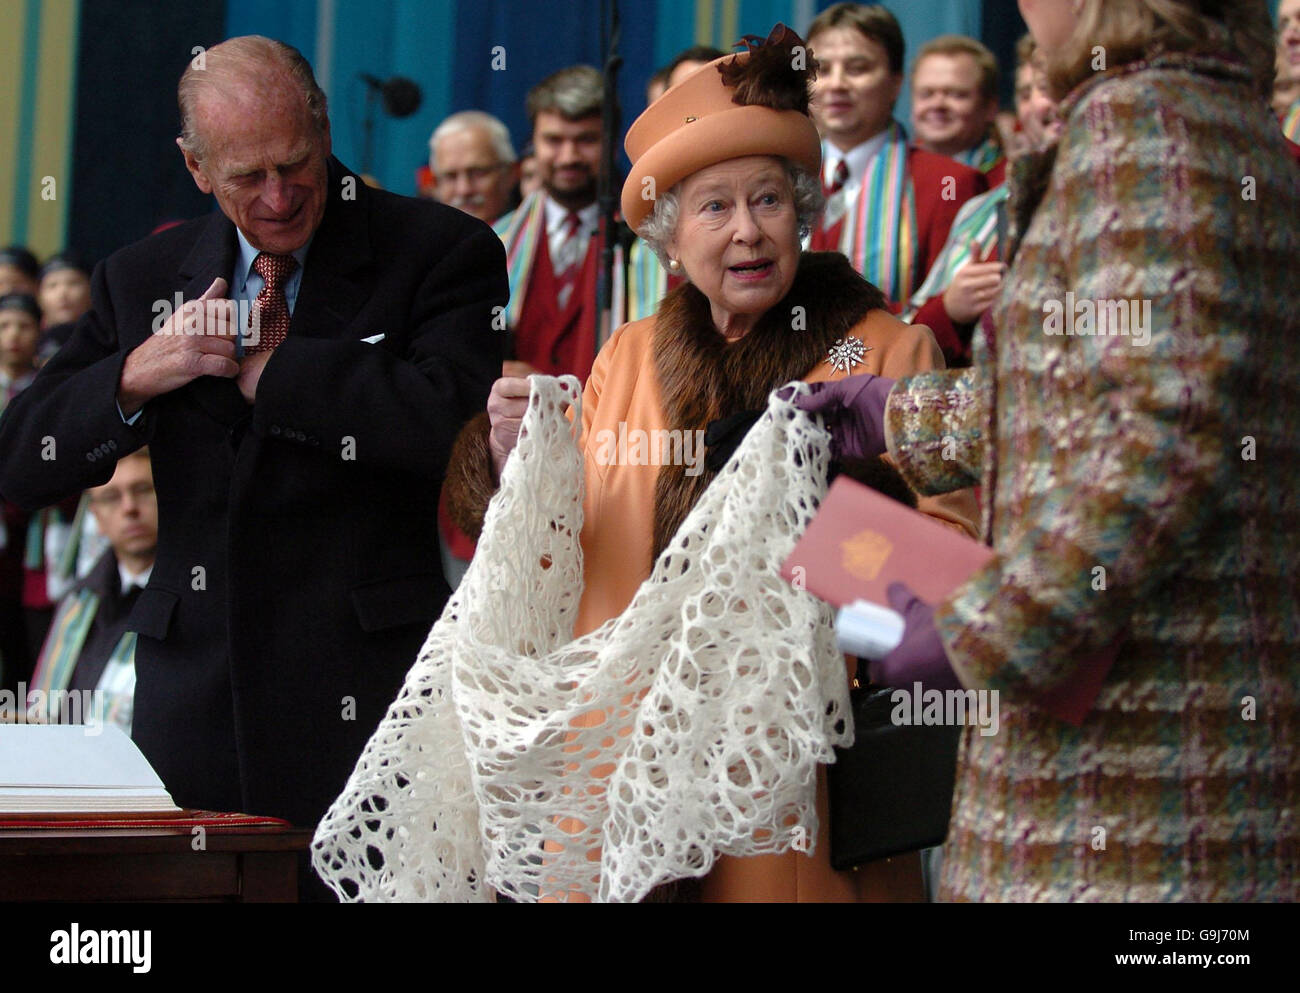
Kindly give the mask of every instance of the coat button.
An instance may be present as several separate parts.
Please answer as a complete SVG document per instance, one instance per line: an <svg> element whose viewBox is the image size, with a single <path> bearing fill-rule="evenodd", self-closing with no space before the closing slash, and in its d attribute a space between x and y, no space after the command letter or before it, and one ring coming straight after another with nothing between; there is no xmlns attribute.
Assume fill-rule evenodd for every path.
<svg viewBox="0 0 1300 993"><path fill-rule="evenodd" d="M281 433L281 428L277 425L272 425L270 429L270 433L274 436L278 437Z"/></svg>

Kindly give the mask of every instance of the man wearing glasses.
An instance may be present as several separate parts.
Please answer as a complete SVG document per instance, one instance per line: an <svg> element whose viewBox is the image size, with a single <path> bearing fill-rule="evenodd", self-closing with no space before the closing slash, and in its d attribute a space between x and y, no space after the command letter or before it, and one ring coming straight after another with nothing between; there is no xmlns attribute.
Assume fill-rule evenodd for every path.
<svg viewBox="0 0 1300 993"><path fill-rule="evenodd" d="M30 687L41 692L39 699L51 704L68 697L59 691L68 690L93 701L96 713L62 714L50 710L35 716L50 721L108 722L130 733L135 685L134 661L136 634L128 629L130 611L152 572L157 548L158 513L148 448L142 448L122 458L108 484L88 490L90 510L109 546L86 577L74 587L61 602L46 639Z"/></svg>
<svg viewBox="0 0 1300 993"><path fill-rule="evenodd" d="M450 116L439 125L430 138L430 168L436 179L434 194L436 199L491 224L512 208L511 198L519 178L519 165L506 126L492 115L479 111L465 111Z"/></svg>

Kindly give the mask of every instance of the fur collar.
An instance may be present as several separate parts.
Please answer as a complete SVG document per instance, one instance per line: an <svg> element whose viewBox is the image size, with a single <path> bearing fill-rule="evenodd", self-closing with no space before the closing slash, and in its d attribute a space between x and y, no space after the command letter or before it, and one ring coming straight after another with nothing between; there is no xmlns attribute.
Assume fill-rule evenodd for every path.
<svg viewBox="0 0 1300 993"><path fill-rule="evenodd" d="M785 298L765 314L746 336L730 343L714 328L708 299L693 285L685 284L665 297L659 308L654 335L654 353L666 423L672 429L704 430L711 421L742 411L765 408L768 394L783 383L802 378L825 359L834 341L843 337L872 310L887 306L879 289L863 279L840 253L804 253L793 286ZM685 466L662 466L656 483L654 557L659 555L715 474L707 470L694 477L686 475Z"/></svg>
<svg viewBox="0 0 1300 993"><path fill-rule="evenodd" d="M1008 264L1013 261L1032 218L1046 193L1055 164L1058 145L1054 143L1046 149L1023 156L1013 164L1008 177L1008 193L1009 243L1005 254Z"/></svg>

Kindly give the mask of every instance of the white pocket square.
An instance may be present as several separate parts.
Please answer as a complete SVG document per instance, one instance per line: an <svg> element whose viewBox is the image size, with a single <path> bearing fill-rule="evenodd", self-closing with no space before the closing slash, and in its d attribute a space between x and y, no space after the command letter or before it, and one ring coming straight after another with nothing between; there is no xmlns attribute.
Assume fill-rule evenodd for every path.
<svg viewBox="0 0 1300 993"><path fill-rule="evenodd" d="M362 342L374 344L381 342L387 336L383 333L378 334L360 339Z"/></svg>

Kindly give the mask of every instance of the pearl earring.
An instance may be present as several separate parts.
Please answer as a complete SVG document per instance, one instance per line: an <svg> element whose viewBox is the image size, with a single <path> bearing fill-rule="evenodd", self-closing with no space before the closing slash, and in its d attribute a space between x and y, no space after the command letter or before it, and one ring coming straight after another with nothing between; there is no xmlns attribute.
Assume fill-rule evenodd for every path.
<svg viewBox="0 0 1300 993"><path fill-rule="evenodd" d="M668 264L668 268L670 272L677 273L681 270L681 262L677 259L669 259Z"/></svg>

